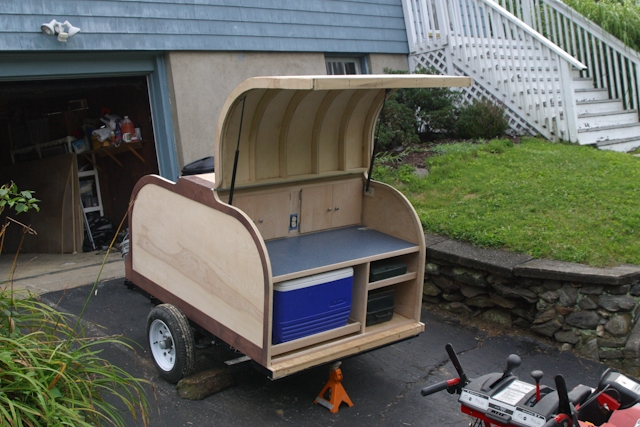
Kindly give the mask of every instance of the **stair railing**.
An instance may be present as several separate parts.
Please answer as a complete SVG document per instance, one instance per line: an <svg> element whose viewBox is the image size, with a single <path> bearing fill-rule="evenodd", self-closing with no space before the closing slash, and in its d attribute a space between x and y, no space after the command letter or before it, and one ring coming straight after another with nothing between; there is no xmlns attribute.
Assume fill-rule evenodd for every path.
<svg viewBox="0 0 640 427"><path fill-rule="evenodd" d="M577 142L577 120L574 94L572 88L572 68L582 70L587 67L550 41L497 3L491 0L403 0L411 53L417 55L437 48L445 49L447 62L451 61L455 70L447 70L448 73L465 74L473 77L475 82L542 135L553 140L561 139ZM476 98L479 91L475 91Z"/></svg>
<svg viewBox="0 0 640 427"><path fill-rule="evenodd" d="M621 98L625 109L638 109L640 98L638 87L640 67L640 55L635 51L627 47L624 43L584 17L572 8L557 0L499 0L502 5L588 67L582 76L593 78L595 88L607 88L611 99Z"/></svg>
<svg viewBox="0 0 640 427"><path fill-rule="evenodd" d="M448 44L448 32L445 31L441 32L440 28L448 29L449 25L446 15L443 14L443 9L437 4L439 0L403 0L403 5L405 20L410 47L411 52L424 52L441 49Z"/></svg>

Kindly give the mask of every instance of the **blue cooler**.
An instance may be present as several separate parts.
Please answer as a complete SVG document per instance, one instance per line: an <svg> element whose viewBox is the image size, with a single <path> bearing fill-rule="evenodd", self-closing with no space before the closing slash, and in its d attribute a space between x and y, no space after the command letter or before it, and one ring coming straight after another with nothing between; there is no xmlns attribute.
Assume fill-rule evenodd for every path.
<svg viewBox="0 0 640 427"><path fill-rule="evenodd" d="M350 314L352 297L353 268L347 268L279 283L274 285L273 306L273 328L272 343L276 344L293 340L346 325Z"/></svg>

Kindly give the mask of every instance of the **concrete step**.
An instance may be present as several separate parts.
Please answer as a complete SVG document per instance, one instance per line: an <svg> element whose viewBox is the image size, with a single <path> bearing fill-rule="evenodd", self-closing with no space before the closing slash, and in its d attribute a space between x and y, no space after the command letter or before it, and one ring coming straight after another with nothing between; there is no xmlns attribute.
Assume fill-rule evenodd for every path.
<svg viewBox="0 0 640 427"><path fill-rule="evenodd" d="M605 100L609 99L608 89L604 88L593 88L589 89L575 89L575 95L576 101L584 101L601 100Z"/></svg>
<svg viewBox="0 0 640 427"><path fill-rule="evenodd" d="M620 152L630 152L640 147L640 136L636 137L617 139L599 142L595 144L597 148L604 150Z"/></svg>
<svg viewBox="0 0 640 427"><path fill-rule="evenodd" d="M634 109L635 110L615 111L578 115L578 129L584 129L602 126L609 126L635 123L639 122L638 111Z"/></svg>
<svg viewBox="0 0 640 427"><path fill-rule="evenodd" d="M630 123L632 124L627 124L608 126L602 126L584 129L578 129L578 140L581 145L591 145L612 140L620 139L633 138L640 135L640 123Z"/></svg>
<svg viewBox="0 0 640 427"><path fill-rule="evenodd" d="M606 100L586 101L576 101L576 112L578 115L600 113L614 111L623 111L623 105L621 99L604 99Z"/></svg>

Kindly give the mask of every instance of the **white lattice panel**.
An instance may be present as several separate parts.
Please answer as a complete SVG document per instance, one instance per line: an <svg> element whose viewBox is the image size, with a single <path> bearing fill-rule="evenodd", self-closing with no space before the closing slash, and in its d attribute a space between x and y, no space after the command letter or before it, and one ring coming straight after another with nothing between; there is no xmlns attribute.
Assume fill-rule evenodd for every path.
<svg viewBox="0 0 640 427"><path fill-rule="evenodd" d="M522 118L518 115L516 111L507 105L481 86L475 78L474 84L467 88L462 88L463 96L463 103L471 103L475 100L488 99L495 103L501 103L505 108L505 113L509 119L510 134L515 135L534 135L538 133ZM412 55L410 63L413 64L412 72L419 66L426 68L433 68L441 74L465 76L466 74L458 67L454 65L452 70L448 69L445 49L425 53Z"/></svg>

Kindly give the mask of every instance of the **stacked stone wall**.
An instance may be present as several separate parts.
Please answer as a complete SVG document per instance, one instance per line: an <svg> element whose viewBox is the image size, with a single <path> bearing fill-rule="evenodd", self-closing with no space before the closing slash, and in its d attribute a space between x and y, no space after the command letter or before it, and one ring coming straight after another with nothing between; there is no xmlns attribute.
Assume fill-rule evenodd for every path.
<svg viewBox="0 0 640 427"><path fill-rule="evenodd" d="M478 249L466 244L434 236L427 236L427 256L423 298L426 303L434 304L462 316L477 317L509 327L518 327L555 340L563 350L574 349L583 355L624 369L637 375L640 370L640 266L621 266L610 269L601 269L570 263L541 260L502 251Z"/></svg>

